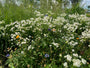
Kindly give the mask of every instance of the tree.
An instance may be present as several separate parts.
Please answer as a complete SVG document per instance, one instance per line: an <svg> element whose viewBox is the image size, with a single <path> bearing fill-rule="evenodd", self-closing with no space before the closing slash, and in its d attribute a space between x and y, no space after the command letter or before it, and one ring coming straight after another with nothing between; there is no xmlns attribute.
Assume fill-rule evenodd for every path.
<svg viewBox="0 0 90 68"><path fill-rule="evenodd" d="M74 5L75 5L80 2L84 0L70 0L73 6Z"/></svg>

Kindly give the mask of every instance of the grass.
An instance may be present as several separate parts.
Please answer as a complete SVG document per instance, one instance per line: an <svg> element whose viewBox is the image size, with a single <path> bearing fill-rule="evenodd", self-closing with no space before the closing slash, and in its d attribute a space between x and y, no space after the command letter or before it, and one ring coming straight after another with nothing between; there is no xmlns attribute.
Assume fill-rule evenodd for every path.
<svg viewBox="0 0 90 68"><path fill-rule="evenodd" d="M5 6L2 6L0 3L0 21L4 20L6 23L10 23L11 22L25 20L30 18L34 18L34 16L35 16L33 12L35 11L33 10L39 10L42 14L43 13L47 13L47 11L51 11L55 13L56 15L65 11L61 9L60 6L61 5L58 5L52 4L53 9L52 7L52 10L50 6L49 8L50 5L49 4L46 8L45 4L46 6L46 3L41 4L41 8L39 9L37 7L37 5L31 4L31 3L27 5L23 5L23 4L19 6L16 5L12 3L7 4L9 3L6 3Z"/></svg>
<svg viewBox="0 0 90 68"><path fill-rule="evenodd" d="M29 18L34 17L34 16L33 12L32 7L28 8L30 7L26 8L22 5L20 6L18 6L14 4L5 4L4 8L1 4L0 7L0 21L4 20L7 24L8 23L16 21L25 20Z"/></svg>
<svg viewBox="0 0 90 68"><path fill-rule="evenodd" d="M90 13L87 13L86 16L89 17L90 17Z"/></svg>
<svg viewBox="0 0 90 68"><path fill-rule="evenodd" d="M43 8L40 9L34 9L32 6L30 7L27 5L27 6L24 6L24 5L18 6L14 4L5 4L4 8L0 3L0 21L4 20L5 21L5 23L9 24L9 23L17 21L26 20L30 18L35 18L35 16L33 12L34 12L34 10L39 10L41 13L47 13L47 11L51 11L55 13L55 16L57 16L58 14L60 14L65 11L61 9L59 9L60 7L58 7L60 5L54 6L54 8L53 9L50 9L50 7L48 8L47 7L45 8L45 5L43 5ZM2 57L0 57L0 60L2 60L2 59L6 60L6 58L2 58ZM87 16L90 17L90 14L86 14ZM88 52L89 50L86 51L85 52ZM2 66L0 66L0 68L2 68ZM79 9L79 8L76 8L76 9ZM74 12L74 9L73 9L73 12ZM82 8L81 10L83 10ZM69 11L72 12L72 11ZM76 11L75 11L76 12ZM4 62L4 61L3 61ZM4 63L3 63L4 64ZM1 64L2 65L2 64Z"/></svg>

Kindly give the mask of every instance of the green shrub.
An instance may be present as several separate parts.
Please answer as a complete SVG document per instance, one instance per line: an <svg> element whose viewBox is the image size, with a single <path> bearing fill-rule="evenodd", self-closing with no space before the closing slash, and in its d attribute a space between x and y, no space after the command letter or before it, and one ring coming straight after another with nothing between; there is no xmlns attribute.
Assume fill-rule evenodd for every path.
<svg viewBox="0 0 90 68"><path fill-rule="evenodd" d="M55 68L62 67L60 68L67 67L67 66L71 68L71 67L75 68L77 67L84 68L82 67L88 68L89 66L90 65L86 63L88 62L89 64L89 53L90 47L89 39L90 41L89 32L89 26L90 26L88 18L84 15L74 15L76 14L70 15L64 14L60 14L60 16L54 18L52 14L54 13L51 13L51 16L48 16L48 14L44 16L44 15L37 11L35 11L35 13L37 17L35 18L30 18L30 19L25 21L25 20L18 22L16 22L14 26L12 23L13 27L11 27L16 29L11 33L13 37L12 38L20 48L19 47L16 51L12 51L11 49L10 57L9 55L6 65L7 63L10 68L27 68L44 68L42 67L46 68L50 67ZM18 35L19 35L18 39L14 38ZM11 30L10 28L9 30ZM13 41L12 43L14 43ZM18 41L19 40L21 41ZM76 64L77 63L79 64Z"/></svg>
<svg viewBox="0 0 90 68"><path fill-rule="evenodd" d="M81 14L85 14L85 12L84 8L79 6L79 4L78 4L74 6L71 7L73 8L67 9L65 11L66 13L71 14L76 14L74 13Z"/></svg>

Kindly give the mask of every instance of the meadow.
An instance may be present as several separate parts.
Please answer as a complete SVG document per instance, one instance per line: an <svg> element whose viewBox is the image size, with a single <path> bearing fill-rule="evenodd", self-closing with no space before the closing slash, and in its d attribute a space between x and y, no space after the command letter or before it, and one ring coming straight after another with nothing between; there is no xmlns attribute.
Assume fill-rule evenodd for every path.
<svg viewBox="0 0 90 68"><path fill-rule="evenodd" d="M90 18L85 15L84 10L78 6L73 8L60 11L62 9L55 9L51 10L47 9L34 9L31 4L31 6L29 5L26 7L22 5L21 6L17 6L13 4L7 4L3 7L4 6L0 6L0 63L2 66L2 67L6 66L10 68L90 68ZM77 9L82 10L83 10L83 12L78 12Z"/></svg>

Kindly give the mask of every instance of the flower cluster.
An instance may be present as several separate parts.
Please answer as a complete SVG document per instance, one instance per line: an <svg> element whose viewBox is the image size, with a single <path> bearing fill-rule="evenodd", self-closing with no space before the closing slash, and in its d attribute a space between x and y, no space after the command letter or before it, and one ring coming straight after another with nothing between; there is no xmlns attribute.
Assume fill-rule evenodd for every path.
<svg viewBox="0 0 90 68"><path fill-rule="evenodd" d="M40 68L41 67L47 66L63 67L70 68L71 66L74 67L81 67L85 65L88 66L88 63L87 65L89 59L88 54L85 54L85 53L89 51L87 51L84 53L80 53L83 52L86 50L89 50L90 46L89 39L90 41L90 28L89 30L90 25L90 21L85 15L73 14L74 15L61 14L53 18L54 14L55 13L49 12L47 14L43 14L38 11L35 11L34 13L36 16L36 18L31 18L27 20L18 21L8 24L5 25L5 28L1 27L4 29L0 29L0 38L4 38L8 39L7 42L9 42L7 47L9 47L13 48L17 46L19 48L14 50L16 51L12 51L10 52L12 56L12 58L9 58L7 62L8 65L9 63L9 66L14 66L20 68L24 67L26 68L29 64L29 67L33 68L37 67L36 66ZM3 24L5 22L0 22L0 24ZM5 55L8 57L10 55ZM83 55L87 55L86 57Z"/></svg>

